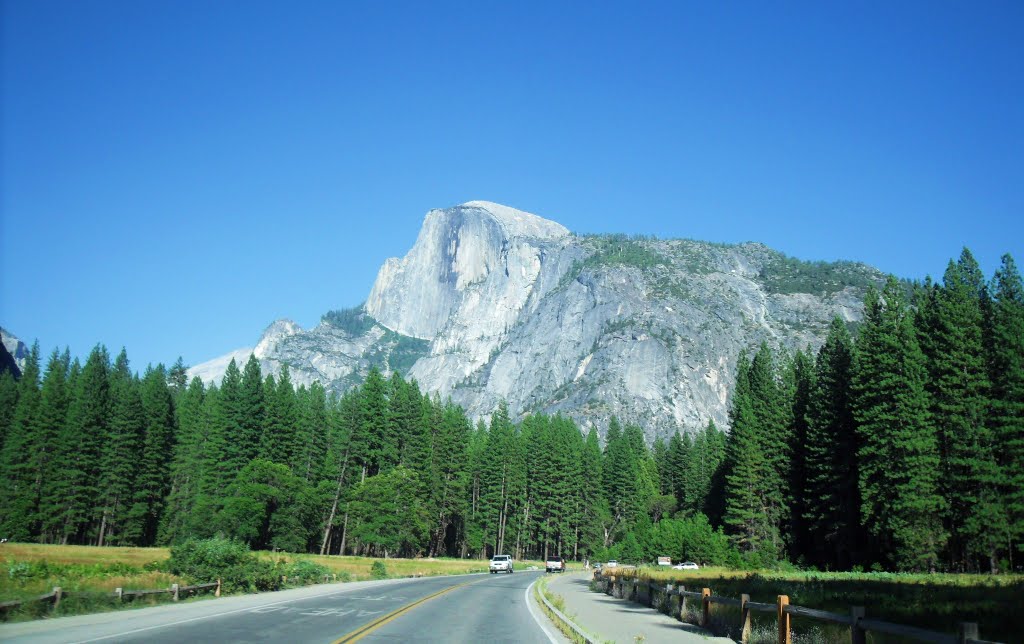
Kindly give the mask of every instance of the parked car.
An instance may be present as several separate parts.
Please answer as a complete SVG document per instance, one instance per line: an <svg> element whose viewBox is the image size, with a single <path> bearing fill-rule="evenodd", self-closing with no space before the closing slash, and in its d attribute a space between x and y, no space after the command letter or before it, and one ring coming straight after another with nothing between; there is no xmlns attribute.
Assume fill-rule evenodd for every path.
<svg viewBox="0 0 1024 644"><path fill-rule="evenodd" d="M698 564L693 562L684 562L672 566L673 569L680 570L698 570L699 568Z"/></svg>
<svg viewBox="0 0 1024 644"><path fill-rule="evenodd" d="M565 572L565 561L561 557L551 556L546 559L546 572Z"/></svg>
<svg viewBox="0 0 1024 644"><path fill-rule="evenodd" d="M606 567L611 568L613 568L617 566L617 561L615 560L610 560L606 563Z"/></svg>
<svg viewBox="0 0 1024 644"><path fill-rule="evenodd" d="M510 574L514 572L513 567L513 561L511 555L495 555L491 560L489 565L490 573L493 574L500 572L505 572Z"/></svg>

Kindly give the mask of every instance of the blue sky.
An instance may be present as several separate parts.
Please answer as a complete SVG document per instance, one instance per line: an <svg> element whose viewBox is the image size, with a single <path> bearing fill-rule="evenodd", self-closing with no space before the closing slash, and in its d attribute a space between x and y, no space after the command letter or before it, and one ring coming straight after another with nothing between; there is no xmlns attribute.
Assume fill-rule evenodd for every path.
<svg viewBox="0 0 1024 644"><path fill-rule="evenodd" d="M477 199L501 202L553 219L578 232L627 232L728 242L755 240L804 259L856 259L904 277L940 276L948 260L968 245L990 276L1004 251L1024 262L1024 4L1017 2L825 3L155 2L5 0L3 9L0 161L0 324L47 351L60 344L83 356L96 342L127 349L135 367L183 356L190 365L255 342L264 327L281 316L312 326L323 312L363 302L384 259L406 253L427 210Z"/></svg>

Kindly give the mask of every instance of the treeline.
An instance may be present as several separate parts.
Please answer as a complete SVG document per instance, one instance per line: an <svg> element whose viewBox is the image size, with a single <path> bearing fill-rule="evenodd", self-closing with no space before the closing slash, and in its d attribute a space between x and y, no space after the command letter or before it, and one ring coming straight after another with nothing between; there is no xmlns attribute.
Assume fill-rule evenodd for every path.
<svg viewBox="0 0 1024 644"><path fill-rule="evenodd" d="M610 421L603 448L594 429L585 434L567 417L534 415L514 424L504 403L484 422L473 425L459 406L422 393L415 382L372 369L363 384L340 397L329 396L319 384L294 388L287 369L265 376L254 357L241 369L232 361L219 387L186 380L184 365L148 367L141 377L131 371L124 351L113 362L101 346L83 364L55 351L41 370L38 345L34 346L20 381L0 373L0 535L13 540L106 545L161 545L220 534L259 549L380 556L547 557L650 561L657 556L752 568L787 562L827 569L996 571L1016 568L1024 545L1024 285L1009 255L988 283L966 249L939 282L908 286L891 278L880 292L870 288L856 340L837 318L817 355L775 356L767 346L740 358L728 437L714 426L647 446L641 427Z"/></svg>
<svg viewBox="0 0 1024 644"><path fill-rule="evenodd" d="M396 373L387 379L372 369L363 385L338 398L328 397L320 385L293 387L287 370L265 377L254 357L241 370L232 362L219 386L206 386L197 378L186 385L184 366L148 368L142 377L132 374L124 351L112 362L102 346L93 350L84 366L55 351L41 375L38 347L34 347L20 382L1 375L0 462L0 532L11 540L104 545L163 545L195 537L230 536L258 549L393 556L441 555L484 558L503 551L520 558L554 555L572 558L619 556L636 561L657 553L723 561L732 552L724 535L697 513L708 501L710 476L724 456L725 435L711 425L694 438L675 436L648 449L641 428L612 421L603 451L593 430L584 436L570 418L536 415L514 425L503 403L486 423L471 424L461 407L428 396Z"/></svg>
<svg viewBox="0 0 1024 644"><path fill-rule="evenodd" d="M731 429L724 469L724 504L721 517L728 533L744 551L830 569L865 567L906 570L996 571L1014 568L1024 545L1024 290L1014 260L1007 254L991 282L986 282L973 256L965 249L958 261L950 263L940 285L929 281L909 289L891 278L880 292L868 289L864 321L854 342L842 321L835 319L815 360L801 352L779 364L765 346L751 360L741 359L730 414Z"/></svg>

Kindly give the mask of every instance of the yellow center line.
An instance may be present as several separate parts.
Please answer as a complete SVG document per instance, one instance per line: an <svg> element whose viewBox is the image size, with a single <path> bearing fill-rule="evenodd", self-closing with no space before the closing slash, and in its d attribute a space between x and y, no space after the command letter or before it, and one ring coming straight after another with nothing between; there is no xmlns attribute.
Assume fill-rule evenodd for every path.
<svg viewBox="0 0 1024 644"><path fill-rule="evenodd" d="M345 644L357 641L376 630L416 607L432 599L456 589L480 580L474 580L452 586L441 590L410 603L375 620L338 639L334 640L331 644Z"/></svg>

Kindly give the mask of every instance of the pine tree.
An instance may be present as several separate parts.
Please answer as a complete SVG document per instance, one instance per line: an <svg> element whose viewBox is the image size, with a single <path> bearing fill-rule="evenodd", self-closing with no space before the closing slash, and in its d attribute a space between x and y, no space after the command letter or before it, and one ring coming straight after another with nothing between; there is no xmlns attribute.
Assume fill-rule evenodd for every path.
<svg viewBox="0 0 1024 644"><path fill-rule="evenodd" d="M137 545L140 531L138 524L131 524L129 517L134 489L135 474L139 465L145 422L139 383L130 370L126 353L123 348L115 362L109 378L110 404L110 415L103 438L99 460L100 472L96 512L99 525L97 545Z"/></svg>
<svg viewBox="0 0 1024 644"><path fill-rule="evenodd" d="M941 287L936 290L930 316L931 326L923 331L928 337L929 392L942 458L942 475L939 479L940 490L946 501L946 526L950 534L950 547L955 568L960 570L978 567L967 562L980 554L994 573L997 568L997 549L1006 543L1008 535L995 527L1007 525L996 493L1000 478L995 459L995 446L987 418L990 386L984 348L981 298L987 297L980 269L968 250L964 249L957 263L950 262Z"/></svg>
<svg viewBox="0 0 1024 644"><path fill-rule="evenodd" d="M53 541L82 543L93 542L98 535L97 518L93 511L100 492L97 484L102 474L101 466L104 440L108 437L111 412L110 385L110 359L106 348L100 345L92 350L79 374L73 365L69 382L74 382L73 392L68 412L68 419L58 437L53 462L52 475L45 490L42 506L46 508L43 529Z"/></svg>
<svg viewBox="0 0 1024 644"><path fill-rule="evenodd" d="M243 466L259 455L267 457L263 450L266 438L268 398L274 398L274 387L265 388L260 363L251 353L242 372L238 395L238 428L239 434L236 439L239 445L238 463Z"/></svg>
<svg viewBox="0 0 1024 644"><path fill-rule="evenodd" d="M861 559L860 504L857 459L859 448L851 404L851 370L853 358L853 346L845 322L836 316L830 325L828 335L815 361L815 375L807 408L807 428L804 443L806 479L803 485L804 516L810 538L807 553L812 564L832 569L847 570Z"/></svg>
<svg viewBox="0 0 1024 644"><path fill-rule="evenodd" d="M0 453L2 453L3 446L13 421L14 414L17 403L18 389L19 391L18 383L13 374L9 371L0 371Z"/></svg>
<svg viewBox="0 0 1024 644"><path fill-rule="evenodd" d="M691 441L688 436L682 440L682 447L689 455L685 462L684 476L685 482L685 494L681 506L687 515L708 514L713 503L712 495L716 479L720 474L725 455L726 436L717 427L712 419Z"/></svg>
<svg viewBox="0 0 1024 644"><path fill-rule="evenodd" d="M32 534L36 537L43 537L42 526L44 515L41 505L46 486L53 475L54 456L59 436L67 420L69 400L68 381L68 372L70 365L70 352L66 349L61 355L56 350L51 354L42 385L40 404L34 421L33 444L27 452L34 488L32 506Z"/></svg>
<svg viewBox="0 0 1024 644"><path fill-rule="evenodd" d="M918 344L912 317L896 280L890 277L881 296L870 288L866 298L865 319L858 344L853 374L854 412L860 444L858 453L862 520L873 539L877 557L902 570L934 570L947 537L940 520L944 505L937 489L940 467L936 434L928 413L925 360Z"/></svg>
<svg viewBox="0 0 1024 644"><path fill-rule="evenodd" d="M389 388L387 382L376 368L372 366L362 387L360 399L362 404L360 432L366 442L367 469L366 476L373 476L396 465L399 458L399 448L397 438L394 434L394 427L389 416L389 406L388 402Z"/></svg>
<svg viewBox="0 0 1024 644"><path fill-rule="evenodd" d="M0 455L0 488L3 492L0 496L0 531L11 541L28 541L33 535L32 519L34 508L36 487L31 463L26 459L35 445L36 420L41 402L39 355L38 342L33 345L18 383L17 403L13 413L10 427Z"/></svg>
<svg viewBox="0 0 1024 644"><path fill-rule="evenodd" d="M991 382L992 411L990 421L997 447L996 452L1003 479L1001 490L1008 518L1011 570L1014 553L1024 553L1024 285L1013 258L1008 254L1003 256L991 286L992 298L989 315L989 370Z"/></svg>
<svg viewBox="0 0 1024 644"><path fill-rule="evenodd" d="M169 465L173 454L176 423L172 392L168 385L167 373L162 364L146 369L140 388L144 420L144 429L135 483L131 521L138 533L131 536L137 544L149 546L156 542L158 529L169 489L168 481L170 472Z"/></svg>
<svg viewBox="0 0 1024 644"><path fill-rule="evenodd" d="M174 445L170 471L171 486L167 498L165 511L161 519L158 537L158 544L176 543L185 536L187 523L199 494L198 484L203 477L203 459L208 421L204 413L205 388L199 377L194 377L185 390L177 395L175 409L177 433Z"/></svg>
<svg viewBox="0 0 1024 644"><path fill-rule="evenodd" d="M265 383L264 390L267 400L260 454L261 458L289 466L294 464L297 446L296 437L299 416L295 391L291 383L289 368L283 365L276 383L269 376Z"/></svg>
<svg viewBox="0 0 1024 644"><path fill-rule="evenodd" d="M791 401L791 412L789 416L789 452L790 456L788 488L790 499L789 514L790 518L788 530L790 555L793 560L800 558L811 549L813 543L805 517L807 513L807 501L802 489L811 471L806 463L807 452L804 448L807 442L808 426L808 410L810 403L811 392L814 386L814 366L807 354L798 350L787 368L786 380L790 383L788 396Z"/></svg>
<svg viewBox="0 0 1024 644"><path fill-rule="evenodd" d="M777 384L772 352L763 344L751 363L742 355L738 367L737 383L730 412L731 432L727 450L727 463L725 477L725 523L730 529L738 545L746 550L759 552L773 560L780 555L783 544L783 528L788 521L789 499L789 416L784 395Z"/></svg>

